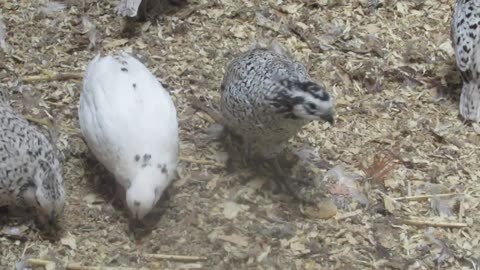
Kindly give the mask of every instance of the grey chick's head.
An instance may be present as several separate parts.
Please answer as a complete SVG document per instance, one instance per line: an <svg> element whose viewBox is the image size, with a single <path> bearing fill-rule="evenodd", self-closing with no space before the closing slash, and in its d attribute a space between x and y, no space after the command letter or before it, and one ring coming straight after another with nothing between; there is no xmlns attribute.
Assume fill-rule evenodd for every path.
<svg viewBox="0 0 480 270"><path fill-rule="evenodd" d="M278 85L279 89L273 93L274 96L271 100L271 104L278 109L278 112L285 113L286 117L310 120L323 120L329 122L330 124L334 124L334 115L335 115L333 107L334 106L332 98L328 92L323 87L316 83L311 81L300 81L283 79L278 81Z"/></svg>
<svg viewBox="0 0 480 270"><path fill-rule="evenodd" d="M34 195L35 205L42 221L47 221L49 225L55 225L58 217L63 213L65 202L65 192L63 184L63 178L61 169L58 161L51 163L44 161L40 161L38 166L35 171L34 176L34 181L37 185Z"/></svg>

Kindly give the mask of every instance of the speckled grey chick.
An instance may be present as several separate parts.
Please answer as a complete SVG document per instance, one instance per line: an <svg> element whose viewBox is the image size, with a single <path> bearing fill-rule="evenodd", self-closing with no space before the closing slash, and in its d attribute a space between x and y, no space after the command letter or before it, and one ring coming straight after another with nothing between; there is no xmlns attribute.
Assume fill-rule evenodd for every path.
<svg viewBox="0 0 480 270"><path fill-rule="evenodd" d="M276 168L280 171L280 167L276 158L283 150L287 141L298 132L305 125L311 121L318 120L328 121L333 124L334 120L333 102L331 96L321 85L310 78L304 65L292 59L283 47L274 42L268 47L257 47L244 53L232 61L227 68L221 87L221 109L228 132L241 138L245 158L258 157L268 160L273 160Z"/></svg>
<svg viewBox="0 0 480 270"><path fill-rule="evenodd" d="M324 120L333 124L334 120L333 102L329 93L321 86L310 78L304 65L292 59L285 50L278 43L273 43L267 48L257 47L244 53L232 62L227 68L221 87L221 110L229 131L241 137L250 147L253 154L258 154L266 158L273 158L284 149L285 143L305 125L314 120Z"/></svg>
<svg viewBox="0 0 480 270"><path fill-rule="evenodd" d="M454 9L451 27L451 35L456 57L457 66L461 73L463 80L462 90L459 107L461 114L465 120L480 121L480 38L480 0L457 0L455 4Z"/></svg>
<svg viewBox="0 0 480 270"><path fill-rule="evenodd" d="M0 100L0 206L12 206L24 208L31 208L35 209L41 222L46 225L47 220L50 225L54 224L58 216L63 213L65 201L65 192L63 184L62 168L60 163L56 156L55 150L49 141L41 132L31 125L11 108L4 96Z"/></svg>

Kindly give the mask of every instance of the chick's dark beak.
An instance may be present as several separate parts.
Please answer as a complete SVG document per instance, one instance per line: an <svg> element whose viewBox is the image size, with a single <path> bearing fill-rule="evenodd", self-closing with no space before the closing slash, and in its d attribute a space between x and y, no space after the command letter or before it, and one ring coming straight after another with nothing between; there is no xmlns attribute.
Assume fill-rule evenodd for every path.
<svg viewBox="0 0 480 270"><path fill-rule="evenodd" d="M335 123L334 114L332 113L328 113L326 114L321 116L321 120L322 119L327 122L328 122L333 126Z"/></svg>

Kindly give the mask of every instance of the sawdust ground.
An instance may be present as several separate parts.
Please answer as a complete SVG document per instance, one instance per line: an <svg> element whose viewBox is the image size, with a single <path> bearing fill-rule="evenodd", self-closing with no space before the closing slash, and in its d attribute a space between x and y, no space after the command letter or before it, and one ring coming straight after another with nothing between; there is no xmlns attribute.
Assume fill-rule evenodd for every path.
<svg viewBox="0 0 480 270"><path fill-rule="evenodd" d="M113 14L114 1L66 1L67 8L63 11L40 15L39 10L45 1L2 1L1 10L7 30L7 41L12 49L10 54L0 53L0 86L9 93L16 107L24 113L38 118L52 116L59 131L58 146L65 155L64 167L68 201L62 224L64 230L59 241L48 241L30 222L18 240L0 234L0 266L10 269L23 255L88 265L160 267L166 269L431 269L438 265L445 269L470 269L478 263L480 234L478 215L478 126L464 124L458 116L459 77L456 71L449 29L452 1L252 1L192 1L178 12L164 15L156 22L139 25L139 36L126 38L122 32L123 19ZM291 51L294 57L308 65L311 76L320 81L336 96L338 118L335 127L320 123L311 123L292 141L291 148L308 154L316 183L320 183L321 195L334 201L337 207L307 208L291 201L288 196L273 193L264 177L253 177L247 172L227 173L224 167L225 155L217 143L206 143L202 136L209 124L207 116L192 109L186 97L192 92L215 105L219 97L218 91L225 66L236 54L249 48L254 40L274 38ZM79 135L77 113L80 85L79 80L23 82L26 76L40 74L42 70L81 73L98 51L109 52L121 49L137 53L169 89L177 106L181 129L181 152L180 177L173 185L158 211L163 213L151 234L139 241L133 240L123 211L108 204L111 197L107 176L90 156ZM186 264L167 261L157 262L143 258L145 253L206 256L208 261ZM338 165L360 178L350 190L336 180L323 179L327 171ZM394 202L391 198L421 194L456 192L466 195L433 202L418 199ZM384 176L371 176L382 167L373 164L374 156L390 152L395 156L395 168ZM85 14L96 27L96 51L88 50L88 34L83 33L82 18ZM404 220L413 219L436 222L430 230L424 226L406 225ZM2 216L3 229L26 224L15 219ZM461 223L461 228L437 227L440 222ZM333 212L335 218L321 219Z"/></svg>

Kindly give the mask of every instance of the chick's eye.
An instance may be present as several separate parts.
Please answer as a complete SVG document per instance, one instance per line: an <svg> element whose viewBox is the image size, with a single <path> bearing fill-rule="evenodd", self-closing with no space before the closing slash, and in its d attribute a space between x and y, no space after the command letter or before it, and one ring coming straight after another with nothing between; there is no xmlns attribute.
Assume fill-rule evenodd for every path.
<svg viewBox="0 0 480 270"><path fill-rule="evenodd" d="M324 91L320 97L320 100L324 101L328 101L330 98L330 96L325 92Z"/></svg>
<svg viewBox="0 0 480 270"><path fill-rule="evenodd" d="M310 109L315 110L316 109L316 105L312 103L308 103L307 105L309 108Z"/></svg>

